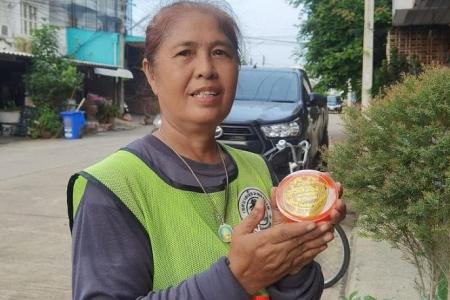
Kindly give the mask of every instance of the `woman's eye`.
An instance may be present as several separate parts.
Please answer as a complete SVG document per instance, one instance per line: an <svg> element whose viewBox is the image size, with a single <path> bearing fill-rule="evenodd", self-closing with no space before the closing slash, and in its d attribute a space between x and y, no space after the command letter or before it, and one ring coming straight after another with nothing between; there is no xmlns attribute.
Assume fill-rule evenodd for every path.
<svg viewBox="0 0 450 300"><path fill-rule="evenodd" d="M186 49L187 50L183 50L177 53L176 56L187 56L191 55L191 51Z"/></svg>
<svg viewBox="0 0 450 300"><path fill-rule="evenodd" d="M213 51L213 55L220 56L229 56L228 52L222 49L216 49L214 50Z"/></svg>

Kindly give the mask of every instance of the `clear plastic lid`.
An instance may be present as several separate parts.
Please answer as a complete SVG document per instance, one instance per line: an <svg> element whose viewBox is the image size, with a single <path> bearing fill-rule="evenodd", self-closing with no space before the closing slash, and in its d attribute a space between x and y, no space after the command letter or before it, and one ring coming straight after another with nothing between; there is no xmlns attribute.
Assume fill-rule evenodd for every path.
<svg viewBox="0 0 450 300"><path fill-rule="evenodd" d="M329 219L331 211L334 206L339 194L338 186L328 174L313 170L302 170L293 173L283 179L277 188L276 193L276 199L278 207L281 213L291 220L296 221L302 221L309 220L316 221L321 221Z"/></svg>

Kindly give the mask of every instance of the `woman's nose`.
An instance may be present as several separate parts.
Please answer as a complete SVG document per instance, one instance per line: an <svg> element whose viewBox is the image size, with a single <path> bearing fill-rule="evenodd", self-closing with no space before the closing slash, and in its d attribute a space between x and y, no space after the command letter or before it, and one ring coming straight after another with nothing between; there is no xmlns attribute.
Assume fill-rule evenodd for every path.
<svg viewBox="0 0 450 300"><path fill-rule="evenodd" d="M196 69L196 73L195 78L212 79L217 78L217 72L214 64L213 59L210 55L200 55L197 62Z"/></svg>

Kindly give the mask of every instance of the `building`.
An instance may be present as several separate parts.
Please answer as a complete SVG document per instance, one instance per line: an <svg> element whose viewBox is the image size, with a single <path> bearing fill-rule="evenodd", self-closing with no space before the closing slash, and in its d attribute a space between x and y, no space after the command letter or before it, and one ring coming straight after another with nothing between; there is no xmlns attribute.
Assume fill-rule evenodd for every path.
<svg viewBox="0 0 450 300"><path fill-rule="evenodd" d="M126 69L124 33L122 29L122 21L131 20L126 14L126 8L127 0L52 0L49 23L65 29L64 36L66 43L65 54L77 62L81 71L85 74L84 96L90 93L114 100L118 104L122 104L122 86L124 80L133 78L133 74Z"/></svg>
<svg viewBox="0 0 450 300"><path fill-rule="evenodd" d="M27 39L33 30L48 22L50 10L48 0L19 1L1 0L0 5L0 51L16 51L25 50L20 43L20 39Z"/></svg>
<svg viewBox="0 0 450 300"><path fill-rule="evenodd" d="M48 0L22 1L12 1L4 0L0 2L0 102L0 109L4 108L19 107L24 105L25 97L25 87L22 80L23 75L29 66L31 61L31 45L29 38L32 31L37 28L48 22L50 10Z"/></svg>
<svg viewBox="0 0 450 300"><path fill-rule="evenodd" d="M0 97L0 109L13 101L16 106L23 106L25 97L25 88L21 78L31 64L31 48L30 35L33 30L45 24L55 25L59 27L58 37L60 53L76 61L79 69L85 74L84 90L79 97L85 96L90 93L114 100L118 104L122 104L122 94L124 90L129 92L125 97L134 111L143 112L144 103L148 102L151 95L140 70L140 61L143 53L144 37L126 36L126 29L132 27L131 11L132 7L132 0L0 0L0 70ZM138 77L138 82L130 79ZM10 99L13 94L15 99Z"/></svg>
<svg viewBox="0 0 450 300"><path fill-rule="evenodd" d="M450 64L450 27L450 1L446 0L393 0L392 6L393 10L392 29L388 37L388 50L391 48L397 48L399 52L410 57L414 56L419 61L424 64Z"/></svg>

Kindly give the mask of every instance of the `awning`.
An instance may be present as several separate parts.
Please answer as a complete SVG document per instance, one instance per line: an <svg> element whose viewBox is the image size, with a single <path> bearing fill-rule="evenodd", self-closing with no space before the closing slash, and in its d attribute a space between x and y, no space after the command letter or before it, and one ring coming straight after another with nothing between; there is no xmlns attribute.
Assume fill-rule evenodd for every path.
<svg viewBox="0 0 450 300"><path fill-rule="evenodd" d="M450 7L432 7L434 8L418 9L405 9L395 10L392 21L392 25L397 26L410 26L433 25L450 25Z"/></svg>
<svg viewBox="0 0 450 300"><path fill-rule="evenodd" d="M4 63L12 63L17 64L15 63L22 64L28 64L32 57L33 56L29 53L14 51L0 50L0 62Z"/></svg>
<svg viewBox="0 0 450 300"><path fill-rule="evenodd" d="M14 56L30 57L34 56L30 53L29 53L17 51L0 50L0 54L2 54Z"/></svg>
<svg viewBox="0 0 450 300"><path fill-rule="evenodd" d="M125 38L125 42L126 42L135 43L133 42L145 43L145 38L144 36L140 36L126 35Z"/></svg>
<svg viewBox="0 0 450 300"><path fill-rule="evenodd" d="M112 77L116 77L127 79L133 79L133 75L129 70L120 68L116 69L96 68L94 68L94 73L100 75L108 76Z"/></svg>
<svg viewBox="0 0 450 300"><path fill-rule="evenodd" d="M450 1L446 0L418 0L410 1L398 0L392 4L394 4L393 9L393 14L392 25L397 26L410 26L433 25L450 25Z"/></svg>
<svg viewBox="0 0 450 300"><path fill-rule="evenodd" d="M92 67L107 68L117 68L117 66L113 65L105 64L89 61L80 60L74 59L70 59L70 60L75 62L78 65L88 66Z"/></svg>
<svg viewBox="0 0 450 300"><path fill-rule="evenodd" d="M142 48L142 50L145 46L145 37L143 36L135 36L127 35L125 38L126 45L129 46L137 48Z"/></svg>

